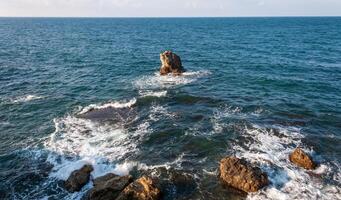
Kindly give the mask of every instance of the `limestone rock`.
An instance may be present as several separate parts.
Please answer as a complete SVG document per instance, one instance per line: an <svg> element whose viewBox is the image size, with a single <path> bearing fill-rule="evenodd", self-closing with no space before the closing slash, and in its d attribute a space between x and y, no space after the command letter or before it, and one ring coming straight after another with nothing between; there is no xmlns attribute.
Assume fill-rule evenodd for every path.
<svg viewBox="0 0 341 200"><path fill-rule="evenodd" d="M133 182L124 189L117 199L118 200L157 200L161 198L161 192L159 188L156 185L155 181L149 177L145 176L142 177Z"/></svg>
<svg viewBox="0 0 341 200"><path fill-rule="evenodd" d="M90 178L90 174L93 170L93 167L90 165L84 165L81 169L73 171L69 177L65 182L64 184L66 189L70 192L73 192L80 191L83 186L86 185Z"/></svg>
<svg viewBox="0 0 341 200"><path fill-rule="evenodd" d="M261 171L260 168L250 166L244 159L240 159L235 157L226 157L220 161L220 177L224 183L228 184L227 185L245 192L255 192L259 190L263 187L269 184L268 178L266 174Z"/></svg>
<svg viewBox="0 0 341 200"><path fill-rule="evenodd" d="M93 182L94 186L93 188L89 190L85 196L84 200L115 200L122 190L132 181L132 177L130 175L124 176L120 176L110 173L108 174L103 176L95 179Z"/></svg>
<svg viewBox="0 0 341 200"><path fill-rule="evenodd" d="M311 170L316 168L316 165L310 156L307 154L301 149L300 148L296 148L289 156L289 160L293 163L300 167L302 167L306 169Z"/></svg>
<svg viewBox="0 0 341 200"><path fill-rule="evenodd" d="M162 65L160 69L160 75L166 75L170 73L171 73L174 75L180 75L185 71L182 65L182 63L180 57L174 53L170 51L165 51L165 52L160 54L160 58Z"/></svg>

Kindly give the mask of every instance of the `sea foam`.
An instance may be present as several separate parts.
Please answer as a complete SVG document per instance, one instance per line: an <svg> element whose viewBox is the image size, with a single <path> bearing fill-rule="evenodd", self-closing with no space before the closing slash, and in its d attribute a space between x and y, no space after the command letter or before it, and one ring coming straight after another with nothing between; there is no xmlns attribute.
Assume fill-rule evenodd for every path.
<svg viewBox="0 0 341 200"><path fill-rule="evenodd" d="M21 103L28 102L34 100L36 100L44 98L43 96L33 95L24 95L26 96L22 96L16 97L10 100L12 104L13 103Z"/></svg>

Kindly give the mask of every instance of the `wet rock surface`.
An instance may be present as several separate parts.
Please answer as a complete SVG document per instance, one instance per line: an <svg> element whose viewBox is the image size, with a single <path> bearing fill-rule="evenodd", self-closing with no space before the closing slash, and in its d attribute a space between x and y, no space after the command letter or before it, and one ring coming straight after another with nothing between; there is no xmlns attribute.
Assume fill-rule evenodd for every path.
<svg viewBox="0 0 341 200"><path fill-rule="evenodd" d="M84 165L83 167L78 170L73 171L69 177L65 182L64 185L67 191L68 190L70 192L75 192L80 191L83 186L87 184L90 178L90 174L93 170L93 167L90 165Z"/></svg>
<svg viewBox="0 0 341 200"><path fill-rule="evenodd" d="M124 189L118 197L117 200L156 200L161 198L161 192L156 183L152 178L145 176L143 176L130 184Z"/></svg>
<svg viewBox="0 0 341 200"><path fill-rule="evenodd" d="M182 63L180 57L174 53L170 51L165 51L165 52L160 54L160 58L162 65L160 69L160 75L166 75L170 73L171 73L174 75L180 75L185 71L182 65Z"/></svg>
<svg viewBox="0 0 341 200"><path fill-rule="evenodd" d="M301 148L296 148L289 156L289 160L296 165L303 168L308 170L312 170L316 168L316 164L308 154L304 152Z"/></svg>
<svg viewBox="0 0 341 200"><path fill-rule="evenodd" d="M220 177L223 183L234 188L241 190L245 192L255 192L259 190L263 187L269 184L268 178L266 174L261 171L260 168L251 166L246 160L233 157L226 157L220 161Z"/></svg>
<svg viewBox="0 0 341 200"><path fill-rule="evenodd" d="M120 176L110 173L100 177L94 179L93 183L94 187L88 191L83 199L86 200L113 200L117 198L117 197L121 192L128 184L132 182L132 178L130 175L124 176Z"/></svg>

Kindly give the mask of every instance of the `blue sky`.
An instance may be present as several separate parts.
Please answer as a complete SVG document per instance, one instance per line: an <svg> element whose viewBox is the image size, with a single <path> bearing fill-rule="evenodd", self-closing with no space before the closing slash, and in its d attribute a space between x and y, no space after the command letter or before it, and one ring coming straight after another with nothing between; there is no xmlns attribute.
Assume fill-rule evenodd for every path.
<svg viewBox="0 0 341 200"><path fill-rule="evenodd" d="M67 17L185 17L214 16L306 16L341 16L341 0L0 0L0 16L44 16Z"/></svg>

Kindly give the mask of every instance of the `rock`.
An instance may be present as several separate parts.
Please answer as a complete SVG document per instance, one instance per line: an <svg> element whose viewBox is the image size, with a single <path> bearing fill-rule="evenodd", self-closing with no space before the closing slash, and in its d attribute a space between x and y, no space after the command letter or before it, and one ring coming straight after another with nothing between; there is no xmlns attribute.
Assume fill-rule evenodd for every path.
<svg viewBox="0 0 341 200"><path fill-rule="evenodd" d="M260 168L250 166L244 159L240 159L235 157L226 157L220 161L220 175L219 175L223 182L230 186L245 192L255 192L265 186L269 184L268 178L266 174L261 171Z"/></svg>
<svg viewBox="0 0 341 200"><path fill-rule="evenodd" d="M316 165L310 156L303 151L302 149L298 148L296 148L289 156L289 160L293 163L300 167L302 167L309 170L312 170L316 168Z"/></svg>
<svg viewBox="0 0 341 200"><path fill-rule="evenodd" d="M170 51L165 51L165 52L160 54L160 58L162 65L160 69L160 75L166 75L170 73L171 73L174 75L180 75L185 71L182 65L180 57L174 53Z"/></svg>
<svg viewBox="0 0 341 200"><path fill-rule="evenodd" d="M156 185L155 181L150 178L151 177L143 176L130 184L126 187L118 197L117 200L157 200L161 198L161 192L159 188Z"/></svg>
<svg viewBox="0 0 341 200"><path fill-rule="evenodd" d="M93 170L93 167L90 165L84 165L81 169L73 171L69 177L65 182L64 184L66 189L70 192L73 192L80 191L83 186L86 185L90 178L90 174Z"/></svg>
<svg viewBox="0 0 341 200"><path fill-rule="evenodd" d="M129 175L125 176L120 176L110 173L106 175L98 178L97 178L93 181L94 187L87 192L85 196L84 200L115 200L117 197L128 184L131 183L132 179L133 178Z"/></svg>

